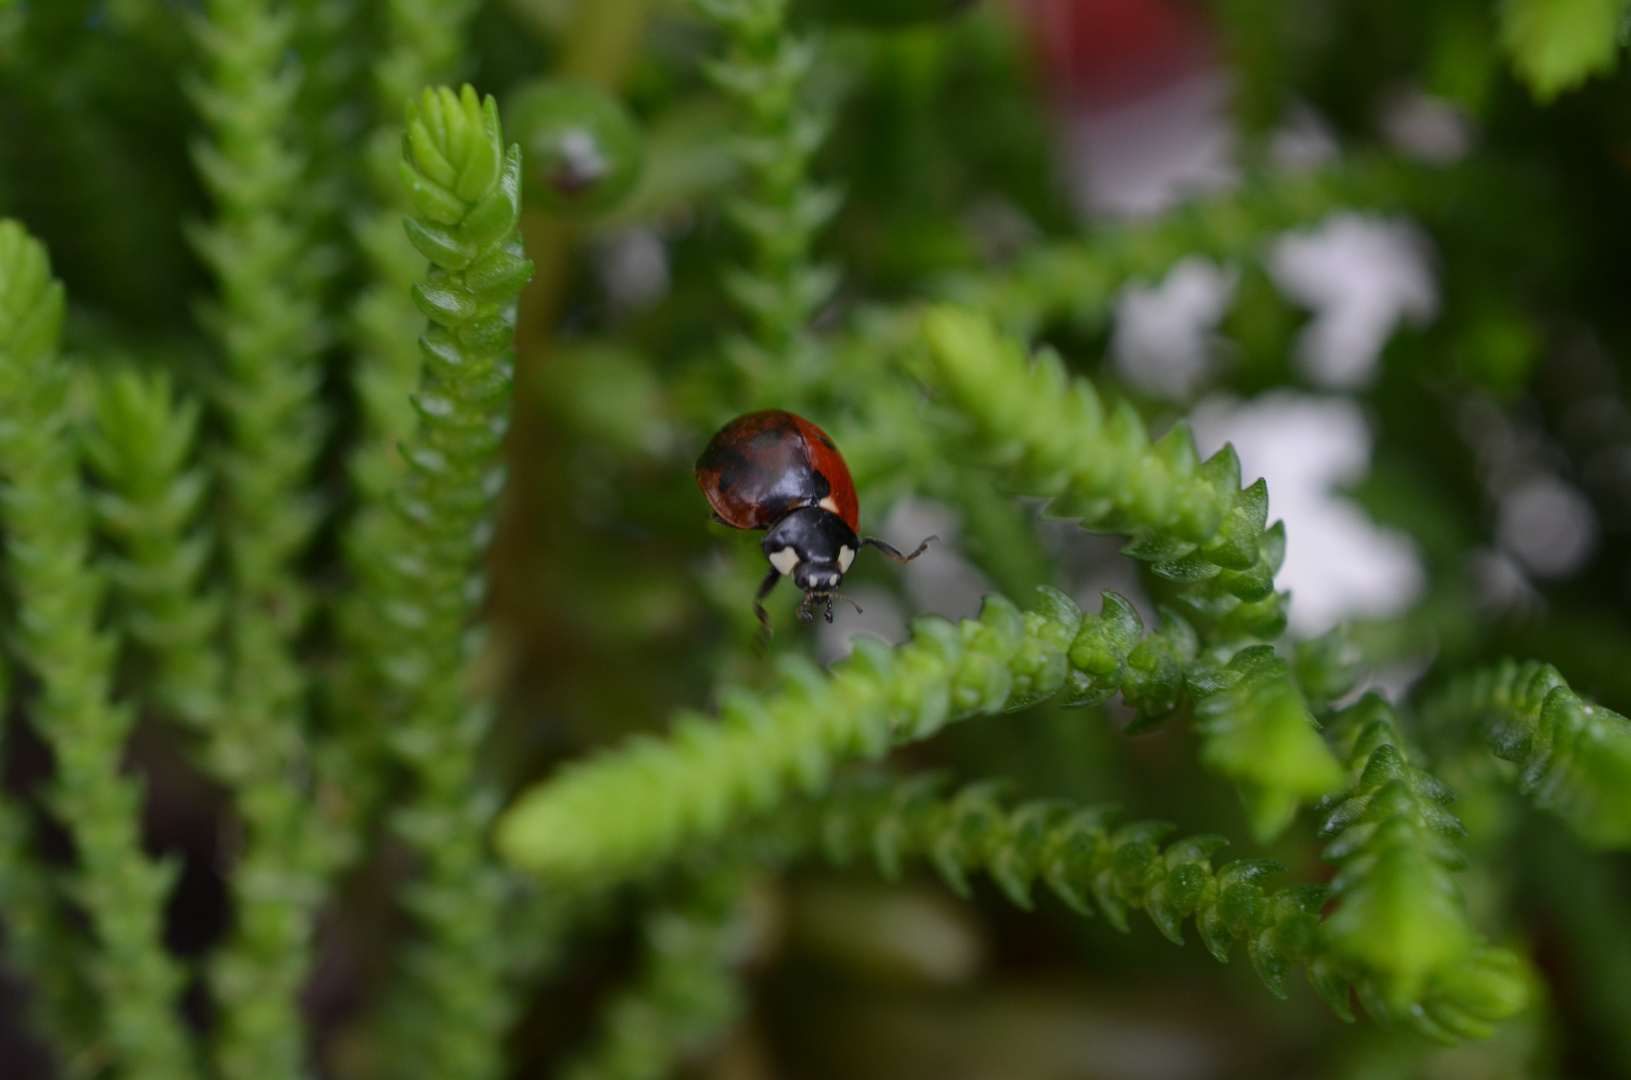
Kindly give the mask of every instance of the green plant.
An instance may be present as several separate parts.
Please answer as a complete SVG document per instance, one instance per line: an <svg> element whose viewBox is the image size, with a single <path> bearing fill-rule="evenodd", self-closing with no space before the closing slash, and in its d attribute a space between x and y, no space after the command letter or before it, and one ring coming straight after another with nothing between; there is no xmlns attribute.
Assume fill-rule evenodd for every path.
<svg viewBox="0 0 1631 1080"><path fill-rule="evenodd" d="M0 3L0 531L3 540L0 953L26 994L0 1021L0 1061L36 1076L249 1080L914 1073L921 1036L1013 1076L1053 1075L1021 1048L1077 1039L1060 1015L1167 1024L1210 1047L1227 1075L1629 1075L1624 849L1631 845L1627 341L1619 2L1295 6L1218 2L1210 25L1237 77L1238 183L1141 221L1081 220L1056 180L1069 166L1037 84L1017 4L636 0L209 0L192 10L141 0ZM1198 256L1234 275L1200 391L1219 402L1317 392L1362 409L1377 439L1369 471L1343 494L1415 542L1427 583L1408 611L1290 633L1298 519L1228 444L1203 459L1185 416L1195 401L1128 381L1123 298ZM989 589L976 616L914 615L898 643L795 626L783 595L761 646L750 597L765 567L752 539L709 526L690 468L710 432L741 411L792 408L831 431L856 477L868 534L908 495L932 498L956 526L912 575L965 562ZM1409 219L1433 242L1440 295L1435 319L1392 331L1372 384L1335 393L1296 362L1305 313L1274 245L1346 213ZM1274 130L1307 106L1328 119L1334 157L1288 167ZM925 607L917 579L861 562L849 577L870 610ZM1410 107L1460 128L1454 155L1409 133ZM1220 962L1240 955L1282 1005L1258 1009ZM1552 532L1530 543L1518 495L1540 490ZM862 855L891 883L892 895L853 880Z"/></svg>

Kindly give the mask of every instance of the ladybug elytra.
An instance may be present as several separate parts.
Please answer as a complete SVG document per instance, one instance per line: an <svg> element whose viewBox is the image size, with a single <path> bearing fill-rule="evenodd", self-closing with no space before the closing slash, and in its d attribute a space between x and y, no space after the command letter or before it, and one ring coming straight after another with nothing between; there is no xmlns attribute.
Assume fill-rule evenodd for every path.
<svg viewBox="0 0 1631 1080"><path fill-rule="evenodd" d="M696 465L697 479L712 508L714 520L736 529L768 530L760 545L771 566L755 597L755 612L768 634L771 625L761 603L781 578L788 575L805 594L798 609L801 620L812 621L814 608L825 603L824 616L830 624L834 598L849 600L836 592L861 547L871 545L899 564L917 559L937 537L928 537L908 556L876 537L859 538L858 498L849 471L832 440L814 424L792 413L773 409L743 415L725 425L711 440Z"/></svg>

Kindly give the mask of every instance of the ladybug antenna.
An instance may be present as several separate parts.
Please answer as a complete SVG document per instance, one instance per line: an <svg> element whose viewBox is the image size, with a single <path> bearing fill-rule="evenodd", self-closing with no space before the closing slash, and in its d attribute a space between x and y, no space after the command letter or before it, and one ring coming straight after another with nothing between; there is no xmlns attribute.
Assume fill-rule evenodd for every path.
<svg viewBox="0 0 1631 1080"><path fill-rule="evenodd" d="M883 540L873 537L867 537L860 539L861 546L872 546L876 548L887 557L899 564L906 564L912 562L925 553L931 544L939 540L938 535L931 535L923 540L911 554L904 554L894 547Z"/></svg>

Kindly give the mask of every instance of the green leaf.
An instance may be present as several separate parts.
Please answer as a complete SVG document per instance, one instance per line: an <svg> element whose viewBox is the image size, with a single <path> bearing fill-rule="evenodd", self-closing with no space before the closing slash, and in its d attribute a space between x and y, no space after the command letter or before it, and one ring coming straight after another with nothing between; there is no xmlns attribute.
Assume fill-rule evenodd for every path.
<svg viewBox="0 0 1631 1080"><path fill-rule="evenodd" d="M1274 836L1288 824L1299 801L1336 791L1344 782L1341 768L1319 735L1302 697L1291 682L1284 662L1256 648L1239 652L1228 668L1239 677L1230 685L1196 701L1196 722L1203 739L1201 761L1240 784L1254 832L1262 839Z"/></svg>
<svg viewBox="0 0 1631 1080"><path fill-rule="evenodd" d="M79 966L80 971L37 972L43 986L86 980L94 999L74 1008L97 1016L93 1040L134 1079L159 1080L196 1076L190 1041L177 1009L186 975L163 941L165 907L180 863L150 859L141 844L142 784L123 770L125 750L137 712L132 703L111 698L120 640L101 626L107 577L93 560L92 501L81 474L78 403L66 394L82 375L58 356L64 289L52 279L46 249L15 221L0 218L0 511L16 651L39 687L20 703L23 716L49 749L53 767L41 799L72 843L72 867L19 866L13 857L0 864L0 877L61 875L48 900L8 880L0 888L24 938L33 935L40 964ZM90 936L85 948L64 949L47 923L26 924L27 915L55 922L48 910L67 900ZM133 418L117 406L141 410L143 393L127 384L116 406L99 412L116 426L106 434L115 438L150 417ZM0 855L13 856L22 849L13 830ZM0 829L17 830L8 806L0 809ZM164 450L162 437L148 450Z"/></svg>
<svg viewBox="0 0 1631 1080"><path fill-rule="evenodd" d="M1429 730L1440 740L1469 736L1482 739L1497 755L1517 764L1519 789L1542 808L1561 817L1581 840L1594 846L1621 849L1631 847L1631 720L1579 697L1549 664L1506 662L1457 681L1425 705L1421 714Z"/></svg>
<svg viewBox="0 0 1631 1080"><path fill-rule="evenodd" d="M1564 91L1575 89L1593 75L1608 73L1615 66L1625 10L1624 0L1503 0L1498 6L1499 37L1517 73L1540 103L1549 102Z"/></svg>

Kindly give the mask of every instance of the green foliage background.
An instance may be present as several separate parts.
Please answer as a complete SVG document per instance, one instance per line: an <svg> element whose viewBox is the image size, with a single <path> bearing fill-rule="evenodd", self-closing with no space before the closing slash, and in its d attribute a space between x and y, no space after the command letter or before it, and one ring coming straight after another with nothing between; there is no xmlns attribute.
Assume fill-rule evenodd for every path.
<svg viewBox="0 0 1631 1080"><path fill-rule="evenodd" d="M1631 864L1631 561L1631 407L1620 381L1631 347L1631 86L1622 70L1623 0L1219 0L1206 8L1235 76L1242 183L1138 225L1082 224L1063 195L1057 121L1013 8L926 0L12 0L0 3L0 524L5 546L0 814L0 1074L137 1080L569 1077L1631 1077ZM1264 272L1272 239L1348 209L1409 216L1432 237L1444 303L1432 324L1398 331L1361 403L1378 437L1371 474L1350 494L1421 549L1430 582L1411 612L1294 640L1270 492L1227 449L1201 461L1177 403L1122 385L1105 359L1116 295L1197 253L1240 270L1215 389L1246 397L1305 383L1292 354L1305 313ZM909 493L941 502L957 517L960 549L994 588L976 619L915 618L902 645L866 638L828 667L781 595L763 648L749 602L764 567L751 540L709 524L690 466L710 432L741 411L790 407L831 431L855 474L868 533ZM1495 606L1476 572L1495 535L1498 457L1516 445L1585 491L1604 530L1586 564ZM1404 86L1453 104L1474 132L1468 155L1428 164L1394 150L1377 119ZM1080 607L1068 551L1043 515L1121 538L1156 618L1111 591ZM1273 164L1272 132L1302 102L1330 120L1341 155L1310 172ZM631 234L663 245L669 279L654 304L619 294L605 268ZM1407 694L1362 693L1367 671L1426 665ZM898 572L862 560L853 579L906 597ZM1023 225L992 244L990 208Z"/></svg>

